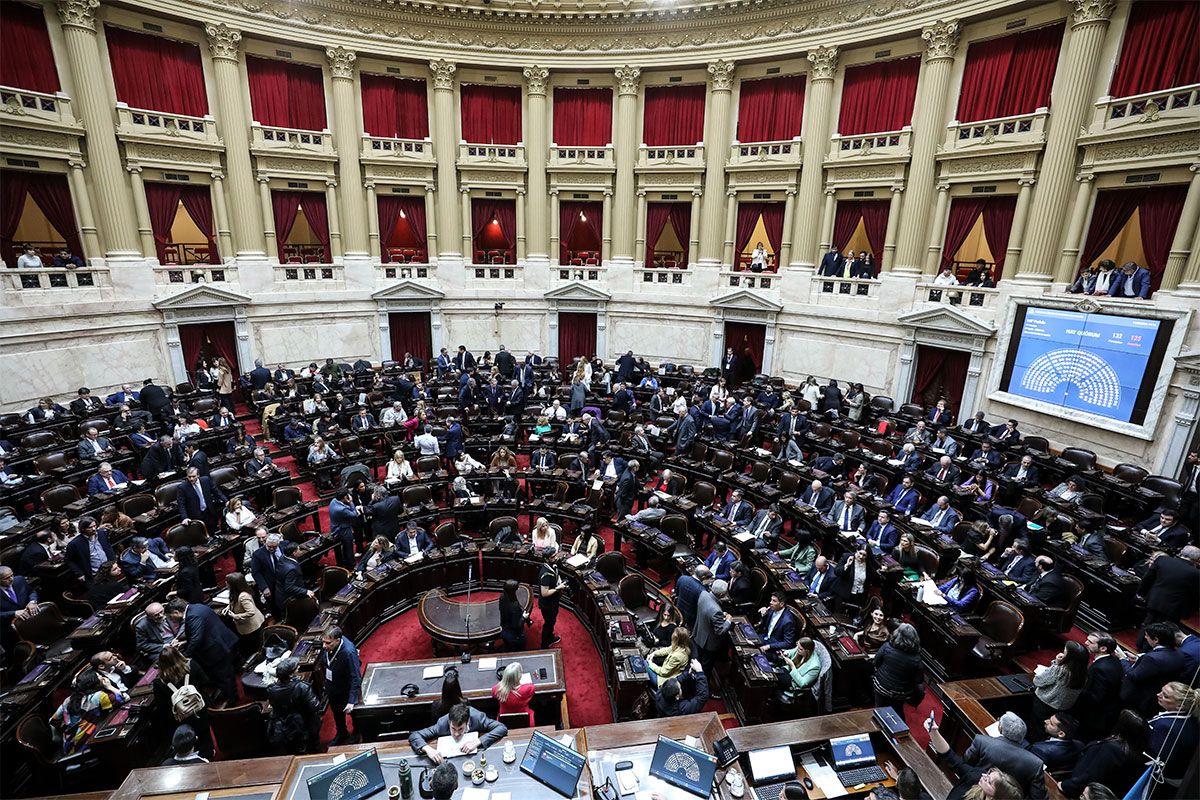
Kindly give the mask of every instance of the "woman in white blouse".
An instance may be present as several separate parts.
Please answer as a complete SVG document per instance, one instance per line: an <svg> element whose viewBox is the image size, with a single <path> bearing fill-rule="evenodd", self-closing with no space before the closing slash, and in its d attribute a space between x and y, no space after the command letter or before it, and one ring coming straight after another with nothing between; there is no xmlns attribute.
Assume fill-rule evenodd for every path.
<svg viewBox="0 0 1200 800"><path fill-rule="evenodd" d="M752 254L751 259L751 270L754 272L762 272L766 270L767 266L767 255L763 243L759 242Z"/></svg>
<svg viewBox="0 0 1200 800"><path fill-rule="evenodd" d="M814 410L818 405L822 394L815 378L811 375L806 378L805 384L801 391L802 398L808 402Z"/></svg>
<svg viewBox="0 0 1200 800"><path fill-rule="evenodd" d="M721 377L709 392L709 399L713 401L715 407L717 403L723 403L728 396L728 391L725 379Z"/></svg>
<svg viewBox="0 0 1200 800"><path fill-rule="evenodd" d="M411 465L407 460L404 454L401 450L397 449L394 453L393 458L388 464L386 476L386 482L391 483L397 483L401 481L414 479L414 474Z"/></svg>
<svg viewBox="0 0 1200 800"><path fill-rule="evenodd" d="M556 552L558 548L557 538L554 530L549 523L547 519L543 517L539 517L531 534L531 542L537 552Z"/></svg>
<svg viewBox="0 0 1200 800"><path fill-rule="evenodd" d="M226 505L225 520L228 527L233 530L240 530L244 527L252 525L255 521L256 517L252 510L246 507L241 498L236 497L229 500Z"/></svg>
<svg viewBox="0 0 1200 800"><path fill-rule="evenodd" d="M456 471L461 474L469 474L476 471L484 469L484 465L472 457L465 449L459 456L455 463Z"/></svg>

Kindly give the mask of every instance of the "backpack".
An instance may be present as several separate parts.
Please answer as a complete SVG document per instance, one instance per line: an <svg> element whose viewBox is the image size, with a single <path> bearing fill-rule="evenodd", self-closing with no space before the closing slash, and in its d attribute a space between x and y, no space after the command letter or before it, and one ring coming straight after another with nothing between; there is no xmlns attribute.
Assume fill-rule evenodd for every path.
<svg viewBox="0 0 1200 800"><path fill-rule="evenodd" d="M202 695L196 687L190 684L190 675L186 675L182 685L178 687L170 683L166 684L171 691L171 707L176 718L181 720L196 715L205 708L205 701Z"/></svg>
<svg viewBox="0 0 1200 800"><path fill-rule="evenodd" d="M273 746L286 752L298 752L303 751L308 734L303 714L291 707L294 700L294 688L285 695L277 690L270 694L272 713L267 722L267 740Z"/></svg>

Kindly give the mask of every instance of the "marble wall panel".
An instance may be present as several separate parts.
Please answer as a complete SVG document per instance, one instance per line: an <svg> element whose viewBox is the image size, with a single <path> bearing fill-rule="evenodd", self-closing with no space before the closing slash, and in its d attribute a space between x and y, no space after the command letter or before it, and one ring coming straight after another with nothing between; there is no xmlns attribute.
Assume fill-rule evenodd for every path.
<svg viewBox="0 0 1200 800"><path fill-rule="evenodd" d="M646 358L653 363L660 360L669 360L675 363L701 365L709 362L712 337L712 326L708 321L672 319L657 315L651 318L619 316L609 313L608 346L609 356L632 350L635 354Z"/></svg>
<svg viewBox="0 0 1200 800"><path fill-rule="evenodd" d="M351 360L366 357L378 352L378 332L375 315L352 319L325 321L317 319L266 321L254 321L252 327L252 339L256 342L255 356L268 364L282 363L297 364L328 357Z"/></svg>
<svg viewBox="0 0 1200 800"><path fill-rule="evenodd" d="M782 376L790 383L798 383L811 374L823 380L831 377L837 380L862 383L869 393L885 393L892 384L896 358L896 348L888 343L856 342L852 340L824 338L819 335L795 331L783 331L777 340L775 362Z"/></svg>

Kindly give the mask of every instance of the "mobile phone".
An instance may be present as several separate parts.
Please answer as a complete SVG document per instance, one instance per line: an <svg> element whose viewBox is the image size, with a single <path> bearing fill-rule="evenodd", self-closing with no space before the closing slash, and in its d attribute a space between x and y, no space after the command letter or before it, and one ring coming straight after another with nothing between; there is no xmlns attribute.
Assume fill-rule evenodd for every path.
<svg viewBox="0 0 1200 800"><path fill-rule="evenodd" d="M539 669L538 673L540 679L546 679L547 675L547 670L543 667Z"/></svg>

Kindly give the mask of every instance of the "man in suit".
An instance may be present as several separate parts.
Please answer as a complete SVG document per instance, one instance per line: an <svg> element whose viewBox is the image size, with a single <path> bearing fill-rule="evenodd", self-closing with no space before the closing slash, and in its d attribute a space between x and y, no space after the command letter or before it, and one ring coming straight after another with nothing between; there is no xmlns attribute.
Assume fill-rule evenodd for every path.
<svg viewBox="0 0 1200 800"><path fill-rule="evenodd" d="M616 371L616 379L623 383L628 383L633 379L637 361L630 349L616 360L617 373Z"/></svg>
<svg viewBox="0 0 1200 800"><path fill-rule="evenodd" d="M195 468L201 477L205 477L209 475L211 471L207 454L196 446L195 442L191 441L186 441L183 445L184 461L183 465L185 469Z"/></svg>
<svg viewBox="0 0 1200 800"><path fill-rule="evenodd" d="M948 455L944 455L940 457L938 462L927 469L925 473L926 477L938 483L954 483L957 479L959 475L959 471L958 467L954 465L952 458Z"/></svg>
<svg viewBox="0 0 1200 800"><path fill-rule="evenodd" d="M899 533L891 519L891 514L885 509L881 509L877 515L877 519L873 521L867 533L867 541L876 553L890 554L899 543Z"/></svg>
<svg viewBox="0 0 1200 800"><path fill-rule="evenodd" d="M948 496L941 495L919 518L930 523L932 528L943 533L949 533L960 520L960 516L956 510L949 505Z"/></svg>
<svg viewBox="0 0 1200 800"><path fill-rule="evenodd" d="M680 456L687 455L690 451L697 434L696 422L687 409L683 409L678 412L677 420L667 429L666 433L674 432L675 438L675 455Z"/></svg>
<svg viewBox="0 0 1200 800"><path fill-rule="evenodd" d="M990 441L984 440L979 447L971 455L967 465L974 469L985 469L992 470L999 466L1002 461L1002 457L1000 453L994 449Z"/></svg>
<svg viewBox="0 0 1200 800"><path fill-rule="evenodd" d="M153 415L158 416L163 408L169 405L170 401L167 392L164 388L154 384L152 378L146 378L143 383L143 387L139 394L140 402L144 409Z"/></svg>
<svg viewBox="0 0 1200 800"><path fill-rule="evenodd" d="M448 737L458 742L469 732L479 733L478 742L464 742L461 746L461 751L466 755L488 748L505 737L508 731L506 726L488 717L482 712L464 703L458 703L432 725L412 733L409 738L409 742L414 752L423 754L436 764L440 764L444 759L437 746L437 739Z"/></svg>
<svg viewBox="0 0 1200 800"><path fill-rule="evenodd" d="M160 436L158 441L148 447L142 460L139 470L142 476L147 479L152 479L163 473L179 469L184 465L182 450L175 443L172 437L168 435Z"/></svg>
<svg viewBox="0 0 1200 800"><path fill-rule="evenodd" d="M674 596L675 604L682 616L684 625L690 630L695 631L698 599L705 590L703 582L711 576L710 570L702 564L696 564L691 575L681 575L675 582Z"/></svg>
<svg viewBox="0 0 1200 800"><path fill-rule="evenodd" d="M417 525L416 521L410 520L406 525L396 536L394 542L398 557L402 559L406 558L417 552L425 553L434 548L434 543L430 536Z"/></svg>
<svg viewBox="0 0 1200 800"><path fill-rule="evenodd" d="M728 501L720 512L720 516L726 520L736 525L743 526L750 522L754 513L753 505L743 499L741 491L735 489L731 493Z"/></svg>
<svg viewBox="0 0 1200 800"><path fill-rule="evenodd" d="M899 484L895 486L884 501L893 507L896 513L904 515L911 515L916 506L919 495L913 484L913 478L909 475L905 475Z"/></svg>
<svg viewBox="0 0 1200 800"><path fill-rule="evenodd" d="M516 363L515 359L510 352L506 349L505 345L501 344L494 358L494 363L500 375L506 380L511 380L515 373Z"/></svg>
<svg viewBox="0 0 1200 800"><path fill-rule="evenodd" d="M1174 509L1164 507L1157 515L1153 515L1140 522L1136 527L1144 536L1150 537L1152 541L1165 548L1173 549L1182 547L1192 542L1192 534L1179 520L1178 512Z"/></svg>
<svg viewBox="0 0 1200 800"><path fill-rule="evenodd" d="M1080 723L1071 715L1065 712L1057 712L1044 722L1044 728L1047 738L1029 746L1029 751L1040 758L1049 772L1071 771L1078 760L1083 744L1076 738Z"/></svg>
<svg viewBox="0 0 1200 800"><path fill-rule="evenodd" d="M990 432L992 426L986 421L984 412L980 411L975 414L973 418L962 426L967 432L975 434L981 434Z"/></svg>
<svg viewBox="0 0 1200 800"><path fill-rule="evenodd" d="M1024 539L1016 539L1009 547L1004 550L998 561L998 566L1008 579L1020 584L1026 584L1036 576L1036 569L1034 557L1029 553L1029 543Z"/></svg>
<svg viewBox="0 0 1200 800"><path fill-rule="evenodd" d="M826 486L819 480L813 480L809 487L802 492L799 497L799 502L803 505L814 508L823 516L828 515L833 507L835 494L833 490Z"/></svg>
<svg viewBox="0 0 1200 800"><path fill-rule="evenodd" d="M803 434L810 428L808 417L797 410L790 409L781 414L776 433L777 440L785 440L790 437Z"/></svg>
<svg viewBox="0 0 1200 800"><path fill-rule="evenodd" d="M856 493L848 491L843 495L843 499L835 503L826 517L826 521L835 524L840 532L861 532L864 526L864 512L862 506L858 504Z"/></svg>
<svg viewBox="0 0 1200 800"><path fill-rule="evenodd" d="M146 537L134 536L130 545L120 556L119 563L126 576L134 583L156 579L158 569L171 566L170 555L162 538L154 538L154 548Z"/></svg>
<svg viewBox="0 0 1200 800"><path fill-rule="evenodd" d="M753 403L752 399L747 395L742 401L741 415L735 426L734 435L739 438L748 436L752 436L757 433L759 420L759 410Z"/></svg>
<svg viewBox="0 0 1200 800"><path fill-rule="evenodd" d="M97 473L89 477L87 487L88 496L103 493L109 493L124 487L128 485L129 479L122 471L113 469L112 465L107 462L102 462L99 466Z"/></svg>
<svg viewBox="0 0 1200 800"><path fill-rule="evenodd" d="M944 428L938 427L930 444L931 449L935 451L941 451L942 454L953 458L958 455L960 448L959 443L951 437Z"/></svg>
<svg viewBox="0 0 1200 800"><path fill-rule="evenodd" d="M759 625L758 632L763 642L759 649L762 653L778 652L792 648L796 644L797 634L801 627L795 615L786 605L786 598L781 591L773 591L770 596L768 605L759 611L761 620Z"/></svg>
<svg viewBox="0 0 1200 800"><path fill-rule="evenodd" d="M442 347L435 361L435 368L439 379L445 376L452 366L452 360L448 353L447 348Z"/></svg>
<svg viewBox="0 0 1200 800"><path fill-rule="evenodd" d="M698 660L692 659L688 673L694 682L694 690L691 699L684 699L680 679L672 678L663 681L655 695L655 703L658 717L662 719L700 713L710 698L709 683Z"/></svg>
<svg viewBox="0 0 1200 800"><path fill-rule="evenodd" d="M731 619L721 608L720 601L729 590L725 580L716 580L711 584L711 589L702 591L698 598L693 638L699 651L699 660L706 674L711 677L718 653L721 651L723 637L732 625Z"/></svg>
<svg viewBox="0 0 1200 800"><path fill-rule="evenodd" d="M349 638L344 636L341 628L335 625L327 629L320 637L325 658L326 691L330 710L335 723L336 735L330 743L332 747L352 740L346 724L346 717L360 700L361 690L361 665L358 652Z"/></svg>
<svg viewBox="0 0 1200 800"><path fill-rule="evenodd" d="M285 541L280 544L280 554L276 563L276 577L275 592L278 596L280 607L286 610L286 603L292 599L306 596L315 600L315 593L307 588L304 581L303 573L300 566L294 557L296 543L289 541Z"/></svg>
<svg viewBox="0 0 1200 800"><path fill-rule="evenodd" d="M835 249L831 249L822 258L818 271L819 276L836 277L841 275L844 267L844 259L841 253Z"/></svg>
<svg viewBox="0 0 1200 800"><path fill-rule="evenodd" d="M1108 562L1108 556L1106 546L1106 538L1098 523L1093 521L1076 520L1074 531L1079 546L1091 556Z"/></svg>
<svg viewBox="0 0 1200 800"><path fill-rule="evenodd" d="M90 389L83 387L77 391L78 397L70 403L70 409L76 416L83 417L94 414L101 413L104 409L104 404L97 398L91 395Z"/></svg>
<svg viewBox="0 0 1200 800"><path fill-rule="evenodd" d="M282 384L294 378L295 374L293 370L286 368L284 364L279 364L274 372L273 377L276 382Z"/></svg>
<svg viewBox="0 0 1200 800"><path fill-rule="evenodd" d="M1019 422L1015 419L1009 419L1002 425L994 426L990 432L990 436L995 439L998 445L1006 447L1018 445L1021 437L1017 428Z"/></svg>
<svg viewBox="0 0 1200 800"><path fill-rule="evenodd" d="M628 462L618 478L614 499L616 511L616 520L621 520L631 513L636 499L639 486L637 474L641 464L635 459ZM619 550L620 546L620 533L614 529L614 549Z"/></svg>
<svg viewBox="0 0 1200 800"><path fill-rule="evenodd" d="M588 438L588 449L593 459L595 459L597 450L605 446L611 438L609 433L599 420L594 418L591 414L584 414L583 419L587 428Z"/></svg>
<svg viewBox="0 0 1200 800"><path fill-rule="evenodd" d="M400 496L390 494L382 487L377 486L372 492L371 502L367 509L368 515L371 521L371 537L382 536L390 539L394 537L399 528L399 517L403 510L403 503Z"/></svg>
<svg viewBox="0 0 1200 800"><path fill-rule="evenodd" d="M1177 629L1175 636L1177 651L1183 656L1184 666L1182 674L1189 682L1197 674L1197 670L1200 665L1200 635Z"/></svg>
<svg viewBox="0 0 1200 800"><path fill-rule="evenodd" d="M720 367L721 375L728 383L732 383L737 376L738 370L738 359L732 347L727 347L726 353L722 359Z"/></svg>
<svg viewBox="0 0 1200 800"><path fill-rule="evenodd" d="M1037 466L1033 462L1033 457L1026 455L1021 458L1020 463L1013 463L1006 466L1002 473L1003 477L1013 480L1025 487L1033 487L1039 484L1039 474Z"/></svg>
<svg viewBox="0 0 1200 800"><path fill-rule="evenodd" d="M221 507L228 501L221 488L208 477L202 477L197 467L188 467L186 483L180 486L177 493L177 507L182 523L195 519L203 522L210 536L215 536L219 531Z"/></svg>
<svg viewBox="0 0 1200 800"><path fill-rule="evenodd" d="M1055 608L1062 608L1066 606L1070 590L1061 572L1057 569L1054 561L1050 556L1040 555L1035 560L1036 574L1025 587L1026 591L1039 599L1048 606Z"/></svg>
<svg viewBox="0 0 1200 800"><path fill-rule="evenodd" d="M464 345L459 345L455 356L452 361L453 367L460 373L465 372L474 368L476 364L473 354L468 351Z"/></svg>
<svg viewBox="0 0 1200 800"><path fill-rule="evenodd" d="M806 582L809 588L809 595L818 598L824 602L829 602L834 595L836 572L834 565L824 556L818 556L815 560L812 568L805 577Z"/></svg>
<svg viewBox="0 0 1200 800"><path fill-rule="evenodd" d="M99 461L109 458L115 454L115 448L108 438L99 436L97 427L88 427L84 435L77 445L77 454L79 459L83 461Z"/></svg>
<svg viewBox="0 0 1200 800"><path fill-rule="evenodd" d="M139 392L133 390L131 384L123 384L120 390L109 395L105 399L105 404L111 406L120 406L139 402L140 396Z"/></svg>
<svg viewBox="0 0 1200 800"><path fill-rule="evenodd" d="M174 641L179 633L179 625L167 616L164 606L159 602L151 602L145 608L145 613L135 623L135 638L137 651L142 660L152 664L156 663L164 646Z"/></svg>
<svg viewBox="0 0 1200 800"><path fill-rule="evenodd" d="M176 597L167 604L166 615L181 629L185 654L199 663L221 691L228 705L236 705L238 700L237 689L234 676L232 652L238 641L238 635L218 617L211 608L203 604L190 604L182 598Z"/></svg>
<svg viewBox="0 0 1200 800"><path fill-rule="evenodd" d="M728 582L730 578L731 565L737 560L735 554L729 550L725 542L717 541L709 555L705 559L704 563L712 572L715 578Z"/></svg>
<svg viewBox="0 0 1200 800"><path fill-rule="evenodd" d="M903 444L894 461L899 468L908 473L916 472L920 467L923 460L922 454L916 450L916 446L912 442Z"/></svg>
<svg viewBox="0 0 1200 800"><path fill-rule="evenodd" d="M845 470L844 455L840 452L835 452L832 456L826 455L820 456L815 459L812 466L815 471L826 473L832 479L836 480L845 477Z"/></svg>
<svg viewBox="0 0 1200 800"><path fill-rule="evenodd" d="M377 427L377 422L366 406L360 406L356 414L351 419L351 430L357 433L371 430Z"/></svg>
<svg viewBox="0 0 1200 800"><path fill-rule="evenodd" d="M1185 661L1183 655L1176 650L1175 632L1179 629L1172 623L1157 622L1145 626L1142 633L1148 651L1140 655L1129 653L1123 665L1125 676L1121 689L1121 699L1123 706L1135 710L1147 720L1158 711L1156 695L1166 683L1181 678Z"/></svg>
<svg viewBox="0 0 1200 800"><path fill-rule="evenodd" d="M954 417L953 413L948 408L945 399L939 399L934 408L929 410L927 414L926 419L936 427L946 426L952 424Z"/></svg>
<svg viewBox="0 0 1200 800"><path fill-rule="evenodd" d="M10 567L0 565L0 642L6 648L10 647L15 637L13 626L14 622L36 615L39 609L37 592L30 587L24 577L15 575Z"/></svg>
<svg viewBox="0 0 1200 800"><path fill-rule="evenodd" d="M911 443L919 445L927 444L932 438L932 433L927 427L924 420L920 420L906 432L903 441L907 443Z"/></svg>
<svg viewBox="0 0 1200 800"><path fill-rule="evenodd" d="M1083 692L1075 706L1081 714L1081 721L1092 739L1107 735L1111 730L1121 705L1120 701L1121 689L1124 678L1124 669L1120 660L1117 656L1118 644L1112 636L1103 632L1094 632L1087 635L1085 646L1093 658L1086 675Z"/></svg>
<svg viewBox="0 0 1200 800"><path fill-rule="evenodd" d="M555 453L549 449L545 441L539 443L538 449L533 454L530 459L530 466L535 469L550 470L554 469L557 462L557 458Z"/></svg>
<svg viewBox="0 0 1200 800"><path fill-rule="evenodd" d="M91 584L98 568L105 561L115 560L116 556L105 530L98 530L95 519L84 516L77 521L78 535L69 541L65 549L65 563L71 574L87 585Z"/></svg>
<svg viewBox="0 0 1200 800"><path fill-rule="evenodd" d="M278 564L282 557L280 546L284 538L278 533L270 533L265 538L263 546L252 551L249 562L249 570L256 586L264 601L271 603L277 617L282 616L283 606L276 592Z"/></svg>
<svg viewBox="0 0 1200 800"><path fill-rule="evenodd" d="M43 530L36 533L32 541L22 550L17 568L23 575L32 575L39 564L49 561L51 557L50 548L51 535L48 530Z"/></svg>
<svg viewBox="0 0 1200 800"><path fill-rule="evenodd" d="M758 511L747 527L748 532L755 537L755 548L761 548L774 549L783 530L783 520L777 506L773 504L769 507Z"/></svg>
<svg viewBox="0 0 1200 800"><path fill-rule="evenodd" d="M1145 599L1147 609L1146 622L1166 621L1175 622L1189 618L1196 613L1198 600L1200 596L1200 547L1189 545L1181 549L1177 557L1164 554L1154 556L1151 566L1142 579L1137 594Z"/></svg>
<svg viewBox="0 0 1200 800"><path fill-rule="evenodd" d="M1180 479L1182 490L1179 506L1184 518L1193 520L1200 519L1200 450L1194 450L1188 453Z"/></svg>
<svg viewBox="0 0 1200 800"><path fill-rule="evenodd" d="M354 554L354 527L360 519L360 514L353 504L350 490L344 487L336 490L328 508L331 536L335 542L335 556L337 564L348 569L353 569L355 563Z"/></svg>
<svg viewBox="0 0 1200 800"><path fill-rule="evenodd" d="M1150 295L1151 275L1148 269L1141 267L1134 262L1130 261L1123 264L1119 271L1114 273L1108 289L1109 296L1148 299Z"/></svg>
<svg viewBox="0 0 1200 800"><path fill-rule="evenodd" d="M263 366L262 361L256 359L254 363L254 368L250 371L249 375L251 386L255 391L262 390L271 380L271 374L269 370Z"/></svg>
<svg viewBox="0 0 1200 800"><path fill-rule="evenodd" d="M609 451L605 451L602 455L600 464L597 471L601 479L606 480L618 480L626 469L626 464L625 460Z"/></svg>
<svg viewBox="0 0 1200 800"><path fill-rule="evenodd" d="M627 388L625 384L617 383L614 387L613 397L610 403L610 410L614 412L628 413L632 411L636 405L636 400L632 391Z"/></svg>
<svg viewBox="0 0 1200 800"><path fill-rule="evenodd" d="M978 733L962 759L972 765L986 769L999 768L1018 781L1028 797L1038 799L1048 796L1044 780L1044 765L1041 759L1024 748L1021 743L1025 740L1027 730L1024 721L1013 712L1004 712L999 721L1000 736L995 737Z"/></svg>

